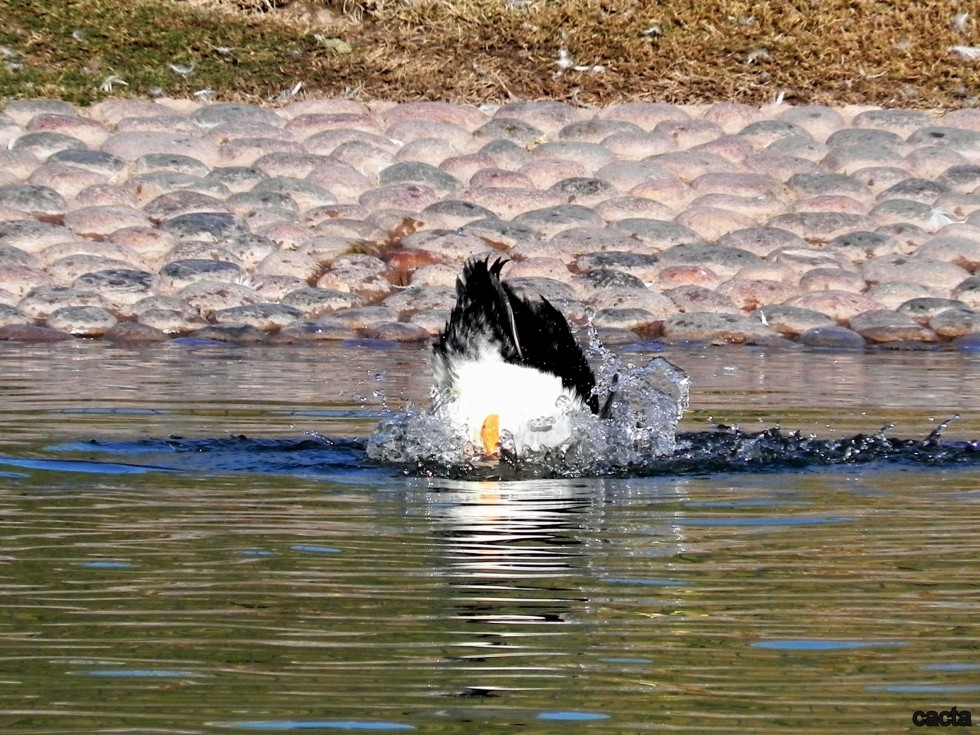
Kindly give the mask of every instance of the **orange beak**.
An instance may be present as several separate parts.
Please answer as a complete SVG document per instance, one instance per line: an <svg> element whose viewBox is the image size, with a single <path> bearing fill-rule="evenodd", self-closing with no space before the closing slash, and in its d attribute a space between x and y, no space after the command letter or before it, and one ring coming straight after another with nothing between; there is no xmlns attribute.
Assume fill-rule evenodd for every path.
<svg viewBox="0 0 980 735"><path fill-rule="evenodd" d="M498 456L499 452L498 448L499 436L499 415L495 414L491 414L486 417L481 428L480 434L484 449L485 456L494 457Z"/></svg>

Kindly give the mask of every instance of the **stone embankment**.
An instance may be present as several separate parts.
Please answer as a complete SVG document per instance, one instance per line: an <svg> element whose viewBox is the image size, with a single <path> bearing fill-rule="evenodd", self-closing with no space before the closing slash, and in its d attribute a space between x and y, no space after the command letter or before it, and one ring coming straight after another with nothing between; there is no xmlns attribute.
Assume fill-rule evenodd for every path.
<svg viewBox="0 0 980 735"><path fill-rule="evenodd" d="M346 100L307 100L279 109L182 101L110 100L86 110L48 99L7 102L0 124L0 340L41 340L86 337L135 342L188 336L246 342L290 342L361 338L424 342L441 329L454 299L453 283L464 259L496 253L512 260L504 274L519 290L548 297L579 325L590 316L606 342L649 340L862 347L975 346L980 338L980 109L935 114L898 109L717 105L692 107L640 102L589 110L555 102L529 102L486 108L438 103L358 103Z"/></svg>

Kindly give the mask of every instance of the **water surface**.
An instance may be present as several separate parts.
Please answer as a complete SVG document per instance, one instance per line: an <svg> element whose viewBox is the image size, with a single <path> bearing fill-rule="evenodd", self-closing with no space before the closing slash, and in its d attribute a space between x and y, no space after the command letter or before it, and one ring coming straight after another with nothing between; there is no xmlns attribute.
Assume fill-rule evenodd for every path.
<svg viewBox="0 0 980 735"><path fill-rule="evenodd" d="M0 346L0 646L0 725L5 733L200 733L278 731L621 733L646 731L839 733L908 731L915 709L970 709L980 698L980 540L980 470L974 464L922 466L898 462L753 472L689 472L657 476L472 483L417 476L363 462L363 439L383 412L426 399L429 380L423 352L371 345L273 349L169 345L134 351L96 342L30 348ZM980 438L977 358L958 354L790 352L717 349L667 353L692 376L692 400L684 431L703 431L720 422L753 431L775 426L840 439L895 423L895 436L923 437L953 413L961 416L945 433L950 442Z"/></svg>

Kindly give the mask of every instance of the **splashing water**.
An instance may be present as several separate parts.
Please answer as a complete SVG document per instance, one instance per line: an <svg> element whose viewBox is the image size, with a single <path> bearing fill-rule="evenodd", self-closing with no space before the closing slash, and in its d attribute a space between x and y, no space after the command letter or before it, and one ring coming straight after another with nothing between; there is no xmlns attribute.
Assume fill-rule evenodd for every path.
<svg viewBox="0 0 980 735"><path fill-rule="evenodd" d="M426 473L483 476L489 471L519 476L542 475L570 477L621 473L674 453L676 428L688 401L689 379L683 371L664 358L656 357L643 366L625 361L599 343L594 329L590 329L590 344L587 351L596 369L597 392L601 404L610 396L605 418L601 419L587 410L577 408L564 397L556 403L558 417L544 417L532 422L532 430L549 431L557 421L568 421L571 430L569 440L558 447L536 452L518 451L512 436L503 431L500 440L501 460L481 459L439 412L409 406L406 410L381 421L368 440L367 455L375 461L412 466Z"/></svg>

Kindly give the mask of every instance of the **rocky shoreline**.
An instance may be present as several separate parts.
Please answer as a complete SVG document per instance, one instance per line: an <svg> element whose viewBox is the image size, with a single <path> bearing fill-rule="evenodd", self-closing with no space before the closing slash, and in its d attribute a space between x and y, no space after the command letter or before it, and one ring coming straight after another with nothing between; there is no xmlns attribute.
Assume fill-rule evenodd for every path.
<svg viewBox="0 0 980 735"><path fill-rule="evenodd" d="M84 110L56 100L10 100L0 116L0 340L41 341L81 337L143 343L187 336L224 341L285 343L368 338L404 342L426 342L441 329L454 299L453 284L464 259L485 253L511 258L504 275L518 288L551 299L577 325L591 318L605 342L665 341L817 346L974 349L980 341L980 108L933 114L902 109L631 103L591 110L557 102L528 102L481 108L437 102L365 103L336 100L301 100L281 109L179 100L110 100Z"/></svg>

